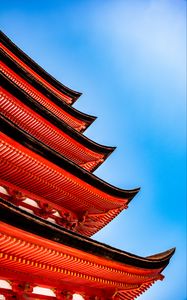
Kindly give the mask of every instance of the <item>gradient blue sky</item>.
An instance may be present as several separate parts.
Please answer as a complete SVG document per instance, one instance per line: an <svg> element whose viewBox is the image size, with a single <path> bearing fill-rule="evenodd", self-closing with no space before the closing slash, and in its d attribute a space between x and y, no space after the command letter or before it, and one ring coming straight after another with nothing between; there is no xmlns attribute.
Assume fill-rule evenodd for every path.
<svg viewBox="0 0 187 300"><path fill-rule="evenodd" d="M150 1L111 0L69 1L15 1L1 1L0 16L1 28L12 40L51 74L68 86L84 93L75 105L77 109L99 117L85 133L89 138L106 145L117 146L116 150L111 156L94 174L119 187L128 189L140 186L142 190L131 203L129 209L125 211L100 232L95 235L95 239L130 252L146 256L176 246L177 251L169 266L164 272L166 280L157 283L145 294L138 299L147 300L187 300L186 291L186 194L185 183L186 179L185 102L185 69L186 61L185 52L185 1L154 0Z"/></svg>

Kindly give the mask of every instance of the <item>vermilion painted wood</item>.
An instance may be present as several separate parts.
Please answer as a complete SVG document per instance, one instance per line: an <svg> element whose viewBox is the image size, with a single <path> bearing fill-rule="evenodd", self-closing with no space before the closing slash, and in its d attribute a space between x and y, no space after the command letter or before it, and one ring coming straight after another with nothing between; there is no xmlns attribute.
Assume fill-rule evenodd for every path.
<svg viewBox="0 0 187 300"><path fill-rule="evenodd" d="M4 295L6 300L11 300L15 299L22 300L28 299L26 300L56 300L57 298L55 297L43 295L27 292L21 291L23 292L14 292L14 291L2 288L0 288L0 295Z"/></svg>
<svg viewBox="0 0 187 300"><path fill-rule="evenodd" d="M64 85L53 77L53 76L48 73L40 66L34 61L17 46L1 31L0 32L0 37L1 41L5 47L6 47L20 59L24 62L34 71L43 78L49 83L53 86L58 90L64 94L72 98L72 102L75 102L81 95L81 93L71 89Z"/></svg>
<svg viewBox="0 0 187 300"><path fill-rule="evenodd" d="M62 207L49 202L44 199L37 200L37 196L35 199L26 197L24 193L22 191L18 191L18 188L2 181L0 179L0 186L6 188L8 194L4 194L0 192L0 196L1 198L10 202L16 205L29 212L41 217L70 230L75 231L77 230L77 227L81 221L82 220L79 221L80 216L77 215L70 210L65 209ZM31 200L35 202L33 203L30 201L28 200Z"/></svg>
<svg viewBox="0 0 187 300"><path fill-rule="evenodd" d="M0 44L0 48L2 49L11 57L22 67L31 74L39 81L43 84L56 95L58 96L64 101L68 104L71 104L72 102L72 98L64 94L58 90L44 79L40 76L34 71L26 64L21 60L6 47L1 43Z"/></svg>
<svg viewBox="0 0 187 300"><path fill-rule="evenodd" d="M81 121L86 124L86 128L82 128L82 129L81 133L83 131L95 121L96 117L82 112L69 105L65 102L61 101L61 99L52 93L42 84L38 81L29 73L25 70L13 59L2 49L0 47L0 52L2 60L2 61L7 67L16 74L19 74L19 78L20 77L34 88L43 95L47 97L53 103L77 120Z"/></svg>
<svg viewBox="0 0 187 300"><path fill-rule="evenodd" d="M102 228L109 222L122 210L127 207L128 199L120 198L112 196L86 183L81 179L62 169L33 152L19 144L2 133L0 133L1 141L0 149L1 153L1 159L0 178L6 182L9 187L9 184L14 185L16 189L21 191L22 189L26 192L25 194L28 198L30 193L43 198L48 201L68 210L73 210L73 212L84 218L76 230L82 234L90 236Z"/></svg>
<svg viewBox="0 0 187 300"><path fill-rule="evenodd" d="M73 293L79 293L87 300L133 300L151 286L155 281L164 279L161 273L174 253L174 249L145 258L121 251L97 242L78 234L90 236L102 228L123 210L139 189L127 191L114 187L87 172L96 168L105 158L103 153L85 143L81 135L72 129L68 132L68 125L81 132L93 121L94 117L83 115L79 112L80 119L71 114L74 109L66 104L71 104L81 95L65 87L48 74L10 41L7 37L0 33L3 42L0 46L4 59L8 64L2 63L1 68L6 84L1 90L1 109L2 115L0 151L1 156L0 181L1 212L0 233L0 279L10 280L12 290L0 288L0 294L5 295L6 299L43 299L72 300ZM37 285L53 289L57 297L33 294L33 287ZM67 132L61 131L62 122L68 123L65 127ZM101 146L110 152L112 147ZM29 209L30 213L23 211ZM77 134L71 135L71 131ZM60 103L65 110L61 109Z"/></svg>
<svg viewBox="0 0 187 300"><path fill-rule="evenodd" d="M45 144L49 146L61 154L89 171L90 171L103 161L105 159L104 155L99 154L90 150L80 143L79 143L64 132L36 113L3 88L0 88L0 96L1 112L9 119L27 132L40 140Z"/></svg>
<svg viewBox="0 0 187 300"><path fill-rule="evenodd" d="M78 131L82 131L83 129L87 127L85 122L82 121L77 119L63 110L58 106L54 104L51 100L41 93L25 80L22 78L8 67L7 65L2 62L0 62L0 68L1 72L5 75L32 97L34 99L44 106L52 112L59 118L64 121L72 127Z"/></svg>
<svg viewBox="0 0 187 300"><path fill-rule="evenodd" d="M6 224L0 223L0 230L1 234L0 239L0 247L1 253L0 257L1 263L1 268L7 269L7 273L11 274L11 270L14 270L15 274L19 271L23 278L25 273L25 281L32 279L32 283L42 284L50 288L59 288L61 285L69 289L72 284L71 292L82 292L85 286L89 293L96 294L103 289L105 294L111 296L118 293L125 294L134 293L133 299L145 288L145 284L149 287L155 280L162 279L162 276L160 275L161 269L157 269L149 270L126 265L118 262L109 260L103 257L99 257L93 254L89 254L80 250L56 243L37 236ZM0 269L1 278L6 278L7 274L2 274L2 269ZM49 285L49 279L51 279L51 283ZM42 281L39 279L41 275Z"/></svg>

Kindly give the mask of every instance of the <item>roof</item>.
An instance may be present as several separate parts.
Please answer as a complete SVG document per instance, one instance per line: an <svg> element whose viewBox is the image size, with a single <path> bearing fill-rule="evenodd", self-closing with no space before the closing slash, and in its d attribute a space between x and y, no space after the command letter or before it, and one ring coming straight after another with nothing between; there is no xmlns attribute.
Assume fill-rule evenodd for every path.
<svg viewBox="0 0 187 300"><path fill-rule="evenodd" d="M64 291L85 293L91 299L95 299L95 293L101 299L131 300L136 298L156 281L163 278L162 271L168 264L175 250L173 249L147 257L143 257L111 247L88 238L106 225L123 210L127 208L129 203L138 192L139 188L129 190L118 188L104 181L91 173L115 148L97 144L81 134L96 118L75 110L71 105L81 94L70 89L60 83L45 71L1 33L1 51L3 60L1 64L2 76L1 100L3 109L1 117L0 148L1 152L0 187L0 273L7 280L12 280L12 290L7 292L0 288L0 292L7 297L19 297L18 290L22 289L28 299L39 298L32 294L32 289L28 284L40 284L54 289L58 299L64 299ZM16 279L22 280L21 286Z"/></svg>
<svg viewBox="0 0 187 300"><path fill-rule="evenodd" d="M141 257L115 248L107 245L66 229L35 216L23 211L18 207L4 200L0 196L1 217L1 221L9 224L13 226L47 239L58 243L64 245L69 246L77 249L87 253L102 257L108 260L117 262L136 267L138 268L154 270L160 269L163 270L168 264L175 251L175 248L151 256L145 257Z"/></svg>
<svg viewBox="0 0 187 300"><path fill-rule="evenodd" d="M13 276L11 269L19 272L20 276L25 276L25 280L30 277L34 281L39 283L39 276L43 276L43 284L53 287L63 286L66 290L69 288L76 290L84 291L84 288L99 295L103 290L108 297L113 297L118 293L118 299L123 299L125 294L125 299L134 299L147 288L159 279L163 279L162 271L167 265L173 254L175 249L170 250L152 257L141 257L106 245L61 228L57 226L21 210L17 207L0 198L0 213L2 222L0 223L1 241L0 245L1 253L1 268L6 269L5 276ZM41 254L45 252L45 256ZM55 278L55 281L51 280Z"/></svg>
<svg viewBox="0 0 187 300"><path fill-rule="evenodd" d="M0 49L2 62L1 60L1 72L19 86L32 97L37 101L42 104L46 107L50 107L50 110L56 113L61 116L64 121L64 118L68 124L74 128L83 132L96 118L96 117L86 114L77 110L72 106L68 105L65 101L62 101L58 96L54 94L43 84L39 81L30 73L22 67L16 60L3 50L1 45ZM65 119L65 115L68 115L68 119Z"/></svg>
<svg viewBox="0 0 187 300"><path fill-rule="evenodd" d="M62 98L62 100L67 102L68 103L73 103L80 97L81 93L75 91L69 88L62 84L52 76L48 73L40 66L27 55L19 48L1 31L0 32L0 37L1 41L5 47L15 55L22 61L24 65L27 65L29 69L33 71L34 72L31 73L39 75L37 77L41 82L45 83L52 92L58 95Z"/></svg>
<svg viewBox="0 0 187 300"><path fill-rule="evenodd" d="M1 131L5 133L8 136L12 138L12 141L15 141L19 144L13 143L18 146L16 147L23 151L27 152L41 160L41 163L45 158L45 163L51 163L57 167L62 169L81 179L85 183L87 183L96 188L112 196L119 198L123 198L131 200L139 191L140 188L137 188L129 190L118 188L106 182L95 175L88 172L64 157L41 142L36 139L37 138L32 137L13 123L3 116L1 116ZM18 144L25 146L23 147L19 146ZM2 139L6 139L5 135ZM26 148L33 151L26 150Z"/></svg>
<svg viewBox="0 0 187 300"><path fill-rule="evenodd" d="M1 169L2 175L1 179L5 181L5 187L10 189L13 184L13 189L23 193L37 203L41 209L34 209L36 214L42 214L45 207L45 217L48 213L45 206L51 206L59 213L64 216L65 210L68 210L68 214L73 214L78 221L77 231L83 234L90 236L108 223L127 206L130 200L135 196L139 189L129 190L121 189L113 186L93 175L89 171L93 171L112 153L115 148L101 145L84 136L69 124L66 119L63 119L65 112L71 114L71 123L75 117L80 121L89 123L94 118L78 112L74 112L68 101L66 102L67 98L63 99L57 91L57 85L51 86L54 83L50 76L41 76L41 68L32 61L3 34L1 34L2 43L1 48L3 60L1 64L2 73L1 78L2 85L1 92L2 111L1 122L1 130L6 135L2 137L7 147L6 165ZM53 185L48 182L49 177L44 185L39 188L38 181L43 180L44 172L41 179L41 173L38 168L38 164L42 167L41 162L44 157L45 161L45 173L50 168L53 174ZM12 149L19 158L17 161L15 158L15 165L12 159L11 153ZM26 168L34 163L31 173ZM57 110L58 114L54 110L54 104L58 106ZM16 176L18 168L21 171L20 175ZM54 221L61 222L57 217ZM32 160L37 157L37 163ZM61 107L66 110L60 112ZM29 178L26 183L24 178ZM60 182L59 179L58 172L60 172ZM23 203L24 207L29 205ZM29 165L26 163L29 158Z"/></svg>
<svg viewBox="0 0 187 300"><path fill-rule="evenodd" d="M2 133L0 133L2 142L1 147L1 179L8 183L4 185L14 184L14 190L22 191L29 198L47 203L51 206L58 205L59 211L66 209L72 211L76 214L79 221L76 230L81 233L89 236L93 234L110 222L115 216L125 209L132 198L138 193L139 189L127 190L118 188L104 181L70 161L36 139L32 137L4 117L1 117L1 127Z"/></svg>
<svg viewBox="0 0 187 300"><path fill-rule="evenodd" d="M2 113L6 116L21 128L26 130L29 133L34 136L36 135L42 141L63 155L80 165L84 166L84 164L88 163L87 170L92 171L92 172L114 151L115 147L110 147L101 145L91 140L75 130L64 121L60 119L39 103L34 100L6 77L4 75L0 75L1 81L1 98L3 94L4 102ZM37 131L34 131L34 123L37 123ZM24 116L24 123L23 120L23 114Z"/></svg>

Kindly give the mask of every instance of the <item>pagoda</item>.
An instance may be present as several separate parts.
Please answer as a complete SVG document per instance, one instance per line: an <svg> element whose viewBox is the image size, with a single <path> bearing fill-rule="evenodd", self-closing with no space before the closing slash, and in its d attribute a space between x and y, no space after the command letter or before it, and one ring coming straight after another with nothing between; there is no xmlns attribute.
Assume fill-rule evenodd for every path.
<svg viewBox="0 0 187 300"><path fill-rule="evenodd" d="M79 98L81 94L63 85L44 70L21 50L6 36L1 32L1 83L0 100L1 104L0 183L0 299L44 299L71 300L77 294L88 300L120 299L125 300L135 299L145 291L155 282L164 278L162 272L169 262L174 252L174 249L148 257L141 257L112 247L89 238L105 226L123 210L127 208L134 196L138 193L139 189L126 190L115 187L92 174L108 157L115 148L98 144L83 135L84 130L94 122L95 117L81 112L73 108L72 104ZM38 287L43 290L51 291L47 294L38 292Z"/></svg>

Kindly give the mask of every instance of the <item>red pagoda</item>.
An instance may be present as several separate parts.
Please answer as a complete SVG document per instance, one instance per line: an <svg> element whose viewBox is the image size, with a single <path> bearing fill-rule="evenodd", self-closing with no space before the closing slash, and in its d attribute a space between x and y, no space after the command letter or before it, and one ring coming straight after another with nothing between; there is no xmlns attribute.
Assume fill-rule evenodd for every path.
<svg viewBox="0 0 187 300"><path fill-rule="evenodd" d="M94 300L114 299L129 300L136 298L150 287L155 281L163 279L162 271L168 264L174 249L148 257L141 257L125 252L95 241L90 237L105 226L123 210L127 208L130 201L138 193L139 189L125 190L115 187L93 175L93 171L105 161L115 148L98 144L83 135L84 130L96 119L73 108L72 104L82 95L70 89L60 83L45 71L21 50L1 32L1 119L0 123L1 131L0 156L1 160L0 175L0 299L46 299L71 300L77 293L85 299ZM42 290L48 290L49 294L38 292L38 287Z"/></svg>

